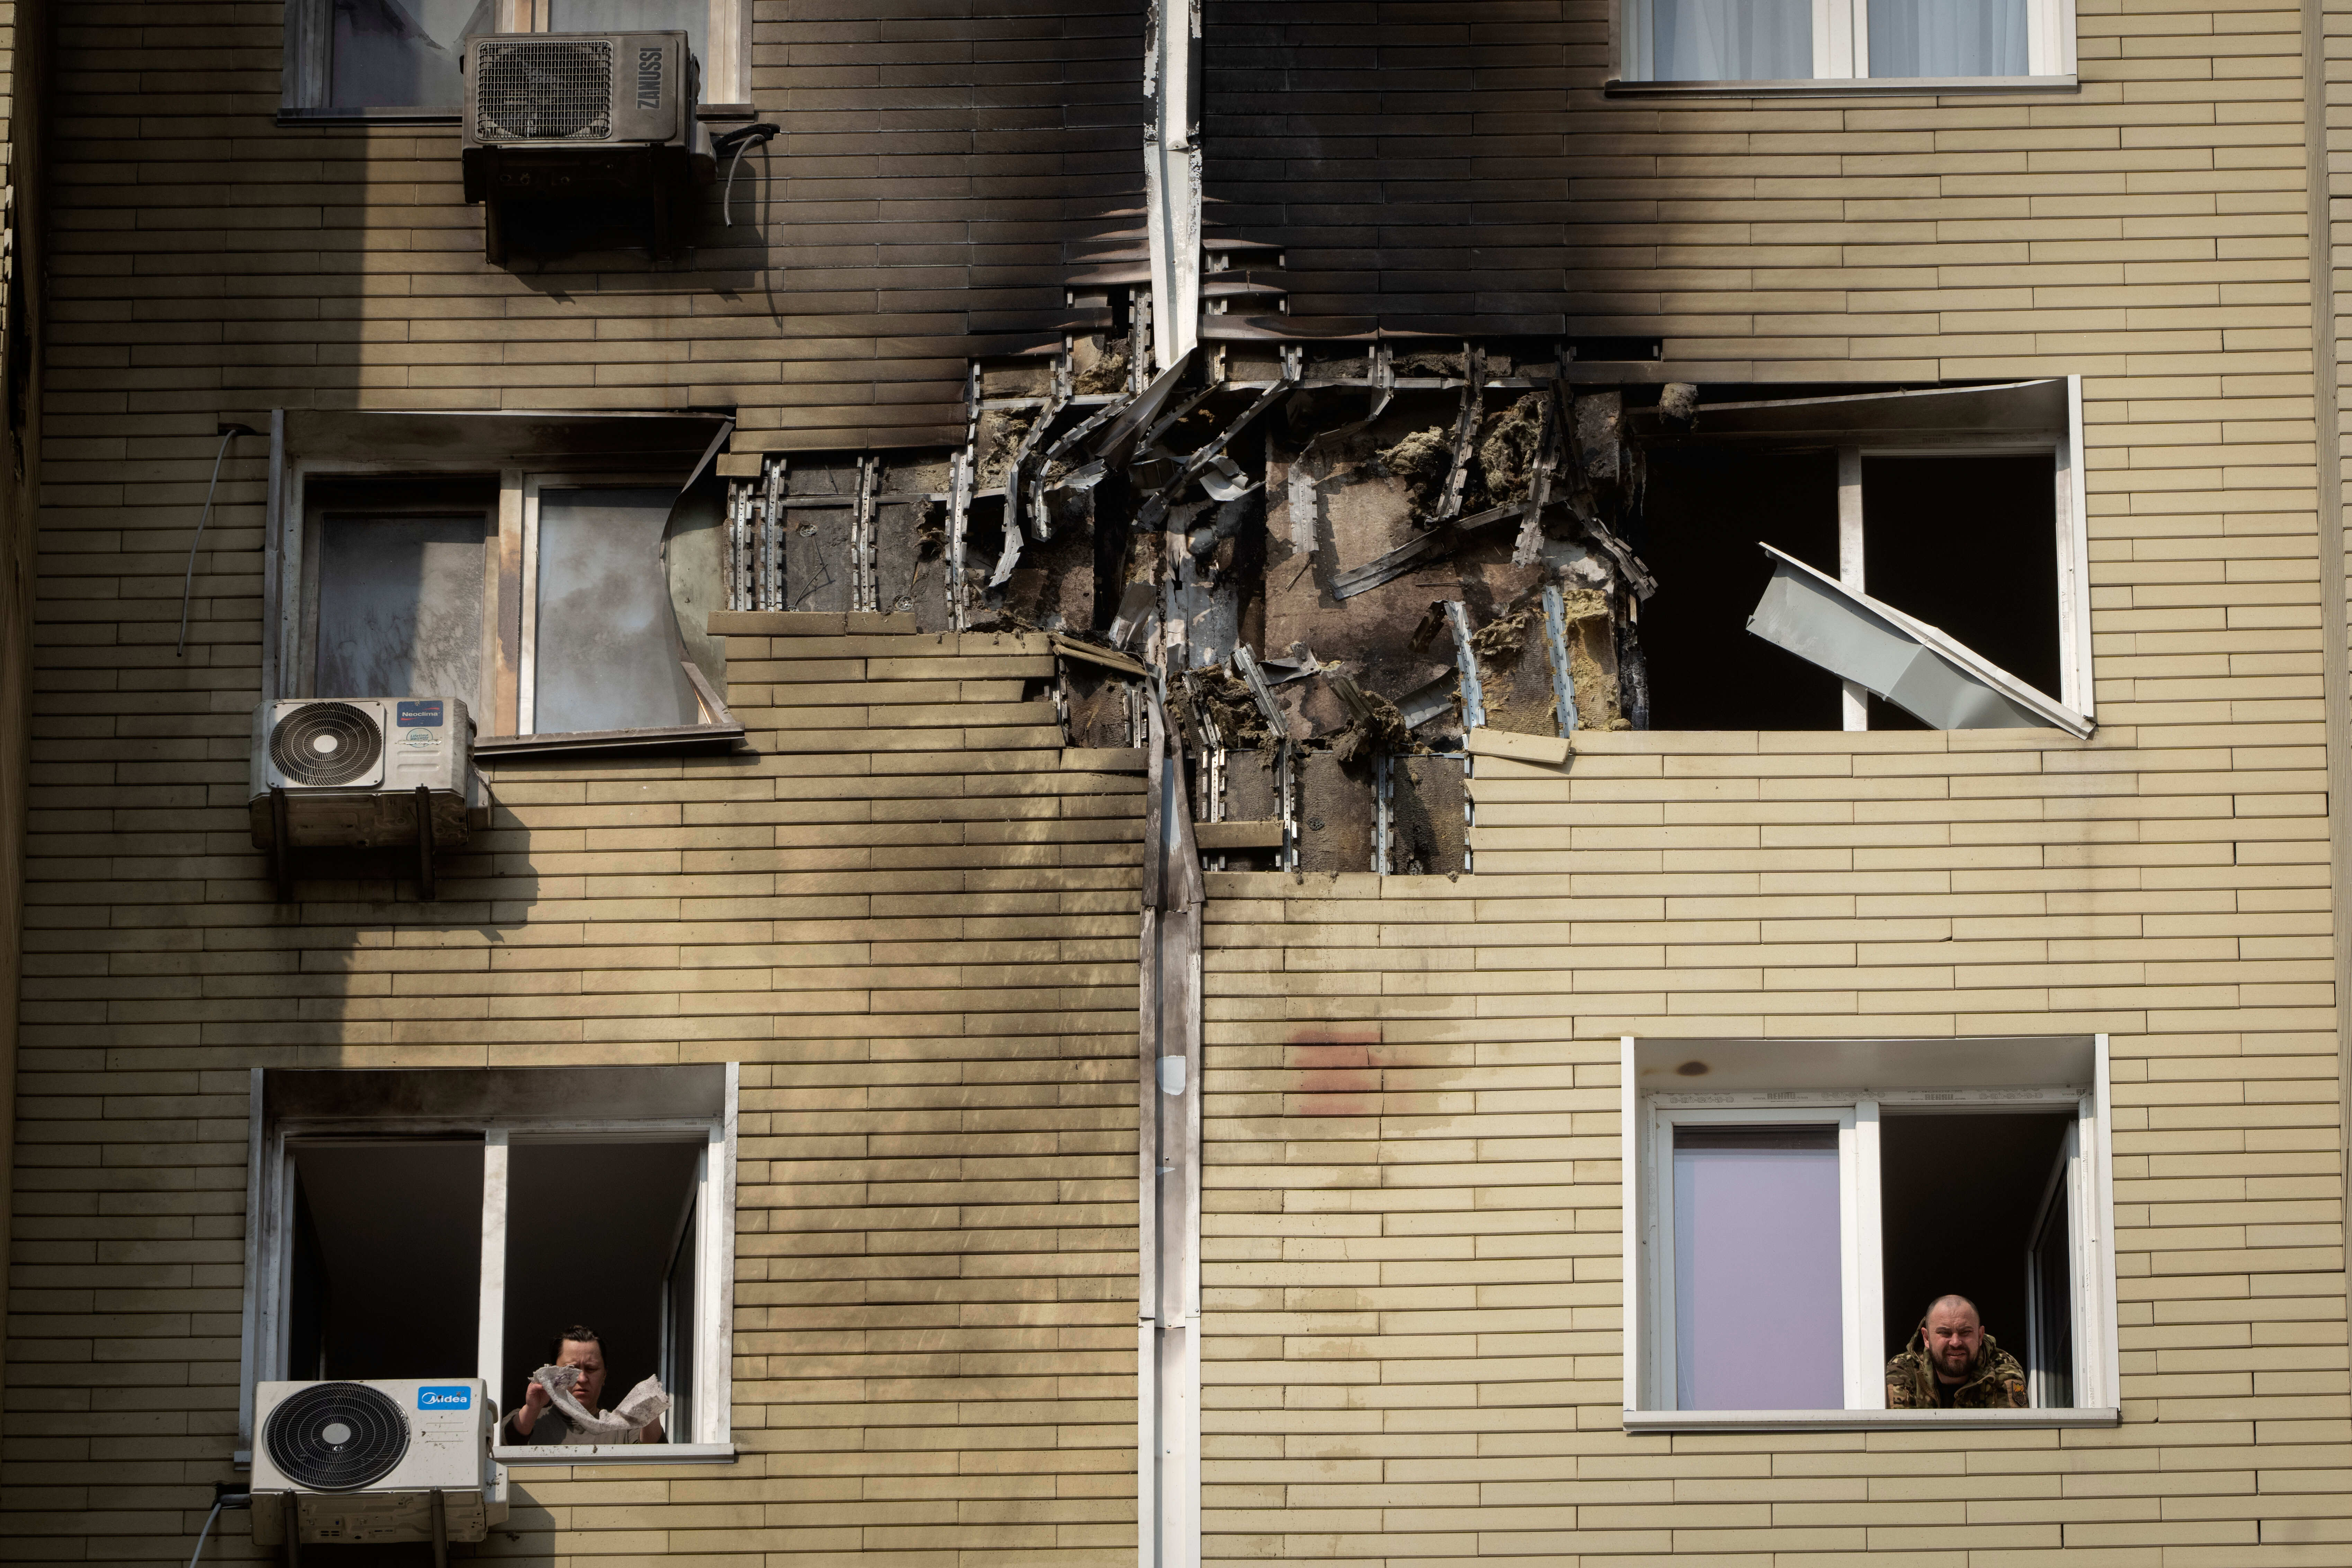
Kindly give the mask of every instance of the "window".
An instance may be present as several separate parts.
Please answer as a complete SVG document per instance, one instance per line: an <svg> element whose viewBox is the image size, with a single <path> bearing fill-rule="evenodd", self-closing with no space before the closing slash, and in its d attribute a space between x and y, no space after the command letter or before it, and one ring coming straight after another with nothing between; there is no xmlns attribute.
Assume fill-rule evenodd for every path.
<svg viewBox="0 0 2352 1568"><path fill-rule="evenodd" d="M705 1220L733 1213L735 1068L714 1068L255 1072L246 1311L246 1438L250 1439L251 1385L258 1380L481 1376L501 1412L512 1411L560 1329L583 1321L600 1332L609 1368L608 1405L646 1375L657 1375L672 1400L662 1445L560 1451L565 1464L620 1454L633 1459L730 1454L732 1225ZM514 1449L500 1458L526 1463L557 1453Z"/></svg>
<svg viewBox="0 0 2352 1568"><path fill-rule="evenodd" d="M309 421L310 430L340 418L323 456L291 455L283 464L278 560L270 583L284 605L272 620L287 654L264 660L273 697L452 697L466 703L477 726L477 753L626 746L730 744L743 732L725 706L722 644L707 634L708 613L724 602L721 485L707 461L724 422L699 418L595 419L544 423L441 421L443 440L405 416L345 416Z"/></svg>
<svg viewBox="0 0 2352 1568"><path fill-rule="evenodd" d="M743 108L749 93L741 78L749 16L744 0L288 0L283 119L456 119L465 103L462 67L467 40L485 33L684 30L699 71L699 100L706 116L726 117Z"/></svg>
<svg viewBox="0 0 2352 1568"><path fill-rule="evenodd" d="M1938 1421L1984 1425L2110 1425L2116 1398L2116 1300L2105 1141L2105 1037L1927 1041L1626 1041L1624 1058L1627 1319L1626 1422L1629 1428L1826 1427ZM1989 1337L2023 1368L2031 1408L1887 1410L1885 1365L1909 1345L1929 1303L1950 1292L1975 1301Z"/></svg>
<svg viewBox="0 0 2352 1568"><path fill-rule="evenodd" d="M1654 728L1696 730L2049 727L2087 736L2092 721L2079 386L2073 378L1981 386L1767 398L1702 392L1694 423L1671 427L1654 409L1632 411L1629 420L1643 453L1646 481L1634 544L1661 584L1639 616Z"/></svg>
<svg viewBox="0 0 2352 1568"><path fill-rule="evenodd" d="M1621 84L1805 87L1815 90L1937 84L2061 85L2070 83L2075 64L2071 0L1622 0L1619 12Z"/></svg>

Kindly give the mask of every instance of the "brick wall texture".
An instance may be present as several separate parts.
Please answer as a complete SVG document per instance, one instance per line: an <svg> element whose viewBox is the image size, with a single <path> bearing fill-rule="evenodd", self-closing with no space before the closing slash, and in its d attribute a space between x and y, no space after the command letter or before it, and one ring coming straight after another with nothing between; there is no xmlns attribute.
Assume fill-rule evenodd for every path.
<svg viewBox="0 0 2352 1568"><path fill-rule="evenodd" d="M1592 737L1565 773L1481 759L1475 874L1454 880L1212 877L1208 923L1205 1556L1358 1563L1532 1556L1591 1568L1667 1555L1710 1563L2318 1568L2352 1553L2335 999L2319 633L2313 389L2298 14L2274 5L2079 0L2082 91L1978 99L1605 100L1600 0L1379 5L1212 4L1209 181L1239 231L1288 244L1302 313L1366 311L1402 325L1663 335L1671 367L1703 379L2084 376L2098 734L1654 734ZM485 268L447 132L276 129L277 5L78 0L60 8L28 902L1 1549L19 1562L180 1562L233 1445L248 1068L740 1059L745 1065L735 1467L522 1477L511 1556L935 1567L1131 1560L1135 780L1072 770L1029 686L1048 666L1036 644L847 632L730 641L732 691L757 748L740 760L502 767L492 827L429 909L386 883L314 881L297 910L269 901L241 798L260 643L262 462L239 449L197 561L188 658L171 644L215 419L261 420L270 407L740 407L749 445L947 440L973 343L1050 329L1068 248L1133 193L1139 5L755 3L754 101L788 131L761 175L760 249L538 273ZM2109 1032L2113 1037L2125 1424L2116 1431L1630 1438L1619 1427L1618 1036ZM1353 139L1351 188L1315 185ZM2000 562L1954 552L1998 593Z"/></svg>
<svg viewBox="0 0 2352 1568"><path fill-rule="evenodd" d="M463 1067L741 1061L732 1466L584 1472L515 1469L512 1519L481 1555L757 1560L1118 1563L1133 1554L1135 1145L1132 1071L1140 777L1066 770L1051 706L1022 698L1054 665L1040 638L757 635L729 637L731 704L753 732L756 756L599 765L511 762L492 775L492 826L446 862L438 903L417 902L413 882L310 879L293 907L270 901L245 830L245 715L192 705L161 726L126 717L177 707L176 679L114 643L47 647L34 815L5 1512L10 1555L22 1562L182 1561L235 1446L248 1073L251 1067ZM236 1518L226 1554L253 1554Z"/></svg>

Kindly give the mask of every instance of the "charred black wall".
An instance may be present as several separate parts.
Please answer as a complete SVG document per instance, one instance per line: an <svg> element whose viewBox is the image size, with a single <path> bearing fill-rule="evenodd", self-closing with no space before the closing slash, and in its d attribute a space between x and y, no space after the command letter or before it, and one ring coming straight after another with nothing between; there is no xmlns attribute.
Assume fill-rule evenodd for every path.
<svg viewBox="0 0 2352 1568"><path fill-rule="evenodd" d="M1471 0L1430 4L1382 4L1373 0L1207 0L1204 135L1210 216L1243 237L1283 244L1296 316L1374 316L1383 328L1485 334L1549 334L1572 331L1570 299L1570 163L1568 141L1571 86L1597 87L1606 30L1572 23L1563 0Z"/></svg>

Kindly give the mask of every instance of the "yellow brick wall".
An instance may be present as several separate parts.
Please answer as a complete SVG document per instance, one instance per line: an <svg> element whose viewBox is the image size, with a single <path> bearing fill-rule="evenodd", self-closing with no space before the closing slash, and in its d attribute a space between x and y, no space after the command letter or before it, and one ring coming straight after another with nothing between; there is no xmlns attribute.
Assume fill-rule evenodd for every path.
<svg viewBox="0 0 2352 1568"><path fill-rule="evenodd" d="M1112 1564L1133 1557L1135 1142L1132 1077L1140 777L1067 767L1050 706L1024 697L1054 666L1041 638L879 635L885 616L853 617L840 635L756 636L769 617L735 617L730 692L757 754L666 760L507 763L491 774L492 826L445 866L437 904L389 879L307 879L296 905L270 903L245 826L246 691L203 702L141 622L49 624L41 657L5 1507L0 1527L20 1562L183 1560L235 1444L248 1070L250 1067L458 1067L741 1061L733 1466L583 1473L520 1468L503 1557L696 1557ZM44 608L117 583L105 512L58 508L49 526L93 552L50 560ZM251 1552L236 1518L226 1555Z"/></svg>
<svg viewBox="0 0 2352 1568"><path fill-rule="evenodd" d="M2084 374L2098 731L2089 742L1994 734L1588 736L1565 773L1481 758L1475 781L1476 873L1458 880L1213 877L1207 940L1204 1557L1412 1563L1537 1555L1565 1563L1862 1561L2318 1565L2352 1558L2342 1177L2321 682L2299 16L2292 7L2084 4L2081 94L2025 99L1574 103L1565 149L1582 331L1664 334L1670 374L1846 378ZM1619 1037L2082 1033L2112 1035L2124 1425L2061 1434L1629 1436L1622 1429ZM1568 48L1597 65L1605 23L1594 5ZM1449 69L1502 48L1470 27ZM1955 540L1956 569L2000 574Z"/></svg>
<svg viewBox="0 0 2352 1568"><path fill-rule="evenodd" d="M2284 710L2232 720L2222 673L2210 698L2113 690L2111 719L2091 742L1991 733L1599 735L1563 770L1478 758L1475 877L1444 879L1211 878L1203 1379L1206 1557L1428 1562L1544 1553L1596 1564L1666 1552L1724 1561L1855 1559L2032 1563L2062 1545L2099 1563L2322 1563L2352 1551L2336 1063L2316 723ZM2113 1432L1631 1436L1622 1430L1619 1037L2097 1033L2112 1035L2124 1426ZM2214 659L2261 661L2277 636L2256 626L2203 637Z"/></svg>

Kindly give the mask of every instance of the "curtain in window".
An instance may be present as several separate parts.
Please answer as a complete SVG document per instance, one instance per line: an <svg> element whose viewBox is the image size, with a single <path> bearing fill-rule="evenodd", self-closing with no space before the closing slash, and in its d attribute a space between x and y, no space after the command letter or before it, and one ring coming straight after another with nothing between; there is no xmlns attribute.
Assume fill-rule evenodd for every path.
<svg viewBox="0 0 2352 1568"><path fill-rule="evenodd" d="M494 30L494 0L334 0L331 43L331 102L341 108L385 107L455 108L465 100L460 64L466 38Z"/></svg>
<svg viewBox="0 0 2352 1568"><path fill-rule="evenodd" d="M319 571L315 694L321 697L449 696L475 707L479 701L486 521L479 514L453 517L350 517L330 513L322 529Z"/></svg>
<svg viewBox="0 0 2352 1568"><path fill-rule="evenodd" d="M696 692L682 670L673 635L672 609L659 556L661 536L677 490L669 488L612 487L541 491L533 731L543 733L679 726L699 721Z"/></svg>
<svg viewBox="0 0 2352 1568"><path fill-rule="evenodd" d="M1835 1127L1685 1127L1675 1128L1673 1152L1676 1405L1684 1409L1835 1409L1844 1405L1840 1157Z"/></svg>
<svg viewBox="0 0 2352 1568"><path fill-rule="evenodd" d="M2013 76L2030 75L2027 0L1868 0L1868 69L1873 78Z"/></svg>
<svg viewBox="0 0 2352 1568"><path fill-rule="evenodd" d="M688 49L699 69L707 74L707 42L710 8L709 0L553 0L550 14L550 30L556 32L645 31L683 31L688 34ZM705 98L709 84L704 81Z"/></svg>
<svg viewBox="0 0 2352 1568"><path fill-rule="evenodd" d="M1813 74L1811 0L1651 0L1652 80L1758 80L1810 79Z"/></svg>

